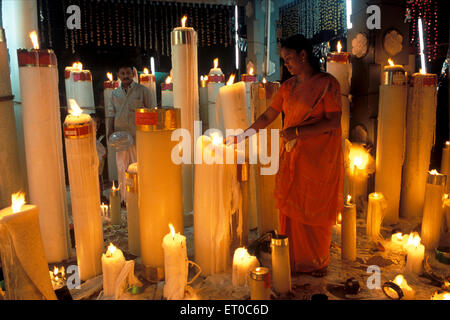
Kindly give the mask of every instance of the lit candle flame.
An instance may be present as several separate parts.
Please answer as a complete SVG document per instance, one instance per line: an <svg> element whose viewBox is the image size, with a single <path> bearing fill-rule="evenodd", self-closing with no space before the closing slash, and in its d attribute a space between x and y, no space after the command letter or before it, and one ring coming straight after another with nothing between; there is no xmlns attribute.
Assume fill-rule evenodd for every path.
<svg viewBox="0 0 450 320"><path fill-rule="evenodd" d="M401 287L401 286L404 281L406 286L407 284L407 283L403 276L404 275L397 275L394 280L393 282L397 284L397 285Z"/></svg>
<svg viewBox="0 0 450 320"><path fill-rule="evenodd" d="M116 246L115 246L111 243L110 243L107 250L107 254L105 254L109 257L112 256L117 249Z"/></svg>
<svg viewBox="0 0 450 320"><path fill-rule="evenodd" d="M337 49L338 53L340 53L342 49L342 46L340 41L338 41L337 45Z"/></svg>
<svg viewBox="0 0 450 320"><path fill-rule="evenodd" d="M421 68L420 67L420 72L419 70L420 74L426 74L425 70Z"/></svg>
<svg viewBox="0 0 450 320"><path fill-rule="evenodd" d="M417 232L413 233L415 234L410 234L409 238L408 239L407 245L409 246L410 245L414 246L416 249L420 245L421 239Z"/></svg>
<svg viewBox="0 0 450 320"><path fill-rule="evenodd" d="M268 82L267 81L265 77L262 79L262 83L264 84Z"/></svg>
<svg viewBox="0 0 450 320"><path fill-rule="evenodd" d="M219 64L219 59L217 58L216 57L213 61L214 69L217 69Z"/></svg>
<svg viewBox="0 0 450 320"><path fill-rule="evenodd" d="M219 145L223 143L223 140L221 136L220 135L220 134L214 132L214 133L211 134L212 141L213 145Z"/></svg>
<svg viewBox="0 0 450 320"><path fill-rule="evenodd" d="M235 75L233 74L231 75L230 76L230 77L227 83L226 82L227 87L228 85L232 85L234 83Z"/></svg>
<svg viewBox="0 0 450 320"><path fill-rule="evenodd" d="M148 68L144 68L143 73L145 74L149 74L149 72Z"/></svg>
<svg viewBox="0 0 450 320"><path fill-rule="evenodd" d="M256 270L256 272L260 272L261 271L261 267L257 267Z"/></svg>
<svg viewBox="0 0 450 320"><path fill-rule="evenodd" d="M73 63L72 67L79 70L80 71L82 71L83 65L81 62L77 62Z"/></svg>
<svg viewBox="0 0 450 320"><path fill-rule="evenodd" d="M347 195L346 203L349 204L350 204L351 198L352 198L351 195Z"/></svg>
<svg viewBox="0 0 450 320"><path fill-rule="evenodd" d="M113 81L113 77L112 73L108 72L107 75L107 79L108 77L109 81Z"/></svg>
<svg viewBox="0 0 450 320"><path fill-rule="evenodd" d="M25 203L25 194L22 192L16 192L18 193L13 193L11 196L11 205L13 213L15 213L20 212L20 211L22 207Z"/></svg>
<svg viewBox="0 0 450 320"><path fill-rule="evenodd" d="M169 84L173 81L172 80L171 76L167 76L165 80L166 85L167 84Z"/></svg>
<svg viewBox="0 0 450 320"><path fill-rule="evenodd" d="M395 233L394 236L397 240L401 241L403 240L403 236L401 232L397 232L399 233Z"/></svg>
<svg viewBox="0 0 450 320"><path fill-rule="evenodd" d="M340 212L338 215L338 220L337 218L338 224L340 224L342 223L342 215Z"/></svg>
<svg viewBox="0 0 450 320"><path fill-rule="evenodd" d="M188 16L183 16L182 20L181 18L182 27L184 28L186 23L187 17Z"/></svg>
<svg viewBox="0 0 450 320"><path fill-rule="evenodd" d="M445 144L448 146L450 146L450 141L446 141Z"/></svg>
<svg viewBox="0 0 450 320"><path fill-rule="evenodd" d="M169 224L170 231L173 239L174 239L175 233L174 226L171 224Z"/></svg>
<svg viewBox="0 0 450 320"><path fill-rule="evenodd" d="M369 160L369 154L361 148L352 147L349 152L350 168L353 170L355 166L360 170L362 170L366 168L368 164Z"/></svg>
<svg viewBox="0 0 450 320"><path fill-rule="evenodd" d="M253 67L250 67L249 72L248 71L249 75L254 75L254 71Z"/></svg>
<svg viewBox="0 0 450 320"><path fill-rule="evenodd" d="M208 81L208 77L209 76L205 75L203 80L206 81ZM449 142L449 144L450 144L450 143Z"/></svg>
<svg viewBox="0 0 450 320"><path fill-rule="evenodd" d="M388 62L390 66L394 66L394 61L390 58L389 57Z"/></svg>
<svg viewBox="0 0 450 320"><path fill-rule="evenodd" d="M34 30L31 32L30 32L29 36L32 42L34 50L35 49L39 49L39 44L37 32Z"/></svg>
<svg viewBox="0 0 450 320"><path fill-rule="evenodd" d="M71 99L69 99L69 113L73 116L77 117L81 115L83 112L83 111L79 106L76 101L77 100Z"/></svg>
<svg viewBox="0 0 450 320"><path fill-rule="evenodd" d="M112 189L114 191L118 191L120 188L120 184L117 188L115 185L115 183L113 180L113 184Z"/></svg>
<svg viewBox="0 0 450 320"><path fill-rule="evenodd" d="M438 171L436 169L432 169L434 170L429 171L429 174L434 175L439 175Z"/></svg>

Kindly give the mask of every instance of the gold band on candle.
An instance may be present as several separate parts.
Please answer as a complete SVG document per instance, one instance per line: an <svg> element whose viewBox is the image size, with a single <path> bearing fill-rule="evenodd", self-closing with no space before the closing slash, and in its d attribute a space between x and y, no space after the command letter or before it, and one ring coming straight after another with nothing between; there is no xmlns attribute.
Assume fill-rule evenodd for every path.
<svg viewBox="0 0 450 320"><path fill-rule="evenodd" d="M127 183L126 187L126 191L129 192L137 193L138 191L138 184L137 180L138 176L137 173L125 171L125 176L128 181L132 181L131 185Z"/></svg>
<svg viewBox="0 0 450 320"><path fill-rule="evenodd" d="M90 122L86 122L74 125L75 124L64 124L63 127L64 137L68 139L80 139L88 137L93 133L93 128L91 120Z"/></svg>
<svg viewBox="0 0 450 320"><path fill-rule="evenodd" d="M169 109L155 108L151 109L147 108L140 108L136 110L136 130L151 132L149 131L157 131L174 130L180 128L181 122L181 110L175 108Z"/></svg>
<svg viewBox="0 0 450 320"><path fill-rule="evenodd" d="M281 247L285 247L289 246L288 236L284 235L278 235L271 238L271 244L275 246Z"/></svg>
<svg viewBox="0 0 450 320"><path fill-rule="evenodd" d="M185 29L176 29L172 31L171 36L171 44L174 45L190 44L193 42L192 31Z"/></svg>
<svg viewBox="0 0 450 320"><path fill-rule="evenodd" d="M436 174L428 173L427 182L427 184L437 185L441 185L445 186L446 184L447 176L442 174Z"/></svg>
<svg viewBox="0 0 450 320"><path fill-rule="evenodd" d="M17 49L17 53L18 63L19 67L57 67L57 60L53 50L49 49Z"/></svg>
<svg viewBox="0 0 450 320"><path fill-rule="evenodd" d="M384 69L384 76L383 83L381 84L388 85L399 85L401 86L406 84L406 73L403 67L393 67L395 68L390 68Z"/></svg>
<svg viewBox="0 0 450 320"><path fill-rule="evenodd" d="M0 26L0 42L6 42L6 39L5 32L4 28L1 28Z"/></svg>
<svg viewBox="0 0 450 320"><path fill-rule="evenodd" d="M430 87L437 86L437 75L435 74L428 74L414 73L411 77L410 82L410 86L414 86L415 82L416 83L418 84L422 82L423 86Z"/></svg>
<svg viewBox="0 0 450 320"><path fill-rule="evenodd" d="M344 64L346 64L350 62L350 52L339 52L341 53L335 52L331 52L333 53L329 53L327 57L327 62L336 62Z"/></svg>

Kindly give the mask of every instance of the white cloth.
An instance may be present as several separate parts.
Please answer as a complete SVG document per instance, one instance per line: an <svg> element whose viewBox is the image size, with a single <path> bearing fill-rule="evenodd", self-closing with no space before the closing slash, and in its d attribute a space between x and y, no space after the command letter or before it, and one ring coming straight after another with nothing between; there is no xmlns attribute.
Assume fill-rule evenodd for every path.
<svg viewBox="0 0 450 320"><path fill-rule="evenodd" d="M121 201L126 201L125 175L126 170L131 163L137 162L136 146L133 146L128 149L123 151L116 152L116 160L118 171L118 181L119 181Z"/></svg>

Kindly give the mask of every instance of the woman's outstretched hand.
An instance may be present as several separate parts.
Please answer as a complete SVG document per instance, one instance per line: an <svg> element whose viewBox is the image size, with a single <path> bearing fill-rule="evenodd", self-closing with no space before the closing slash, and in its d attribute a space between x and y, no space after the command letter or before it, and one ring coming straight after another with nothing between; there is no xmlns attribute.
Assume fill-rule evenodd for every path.
<svg viewBox="0 0 450 320"><path fill-rule="evenodd" d="M286 142L291 140L297 138L296 127L290 127L283 130L280 133L280 135L283 139Z"/></svg>

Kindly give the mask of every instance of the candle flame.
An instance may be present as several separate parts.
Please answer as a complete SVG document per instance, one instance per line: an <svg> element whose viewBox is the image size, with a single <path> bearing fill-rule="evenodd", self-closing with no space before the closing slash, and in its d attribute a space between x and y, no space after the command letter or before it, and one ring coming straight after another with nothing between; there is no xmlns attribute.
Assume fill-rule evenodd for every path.
<svg viewBox="0 0 450 320"><path fill-rule="evenodd" d="M420 72L419 70L420 74L426 74L425 70L421 68L420 67Z"/></svg>
<svg viewBox="0 0 450 320"><path fill-rule="evenodd" d="M437 290L433 295L431 299L432 300L450 300L450 293L445 292L440 294Z"/></svg>
<svg viewBox="0 0 450 320"><path fill-rule="evenodd" d="M149 72L148 68L144 68L143 71L144 74L149 74Z"/></svg>
<svg viewBox="0 0 450 320"><path fill-rule="evenodd" d="M390 66L394 66L394 61L390 58L389 57L388 62Z"/></svg>
<svg viewBox="0 0 450 320"><path fill-rule="evenodd" d="M81 62L74 62L72 66L74 68L80 70L78 71L82 71L83 65Z"/></svg>
<svg viewBox="0 0 450 320"><path fill-rule="evenodd" d="M403 236L401 232L397 232L399 233L395 233L393 236L398 240L401 241L403 240Z"/></svg>
<svg viewBox="0 0 450 320"><path fill-rule="evenodd" d="M166 85L167 84L169 84L173 81L172 80L171 76L167 76L165 80Z"/></svg>
<svg viewBox="0 0 450 320"><path fill-rule="evenodd" d="M261 271L261 267L257 267L256 270L256 272L260 272Z"/></svg>
<svg viewBox="0 0 450 320"><path fill-rule="evenodd" d="M254 75L254 68L252 67L250 67L249 72L248 71L249 75Z"/></svg>
<svg viewBox="0 0 450 320"><path fill-rule="evenodd" d="M446 141L445 144L448 146L450 146L450 141Z"/></svg>
<svg viewBox="0 0 450 320"><path fill-rule="evenodd" d="M228 85L232 85L234 83L235 75L233 74L231 74L227 83L226 82L227 87Z"/></svg>
<svg viewBox="0 0 450 320"><path fill-rule="evenodd" d="M34 50L35 49L39 49L39 44L37 32L34 30L31 32L30 32L29 36L32 42Z"/></svg>
<svg viewBox="0 0 450 320"><path fill-rule="evenodd" d="M116 246L115 246L111 243L110 243L107 249L107 253L105 254L109 257L112 256L117 249Z"/></svg>
<svg viewBox="0 0 450 320"><path fill-rule="evenodd" d="M350 204L351 198L352 198L351 195L347 195L346 204Z"/></svg>
<svg viewBox="0 0 450 320"><path fill-rule="evenodd" d="M352 147L349 152L350 168L353 170L355 166L360 170L362 170L366 168L368 164L369 160L369 154L363 148L357 147Z"/></svg>
<svg viewBox="0 0 450 320"><path fill-rule="evenodd" d="M263 84L267 83L267 81L265 77L262 79L262 83L265 83Z"/></svg>
<svg viewBox="0 0 450 320"><path fill-rule="evenodd" d="M434 170L429 171L429 174L434 175L439 175L438 171L436 169L432 169Z"/></svg>
<svg viewBox="0 0 450 320"><path fill-rule="evenodd" d="M117 188L115 185L115 183L113 180L113 184L112 189L114 191L118 191L120 188L120 184Z"/></svg>
<svg viewBox="0 0 450 320"><path fill-rule="evenodd" d="M203 79L204 81L208 81L208 77L206 74Z"/></svg>
<svg viewBox="0 0 450 320"><path fill-rule="evenodd" d="M217 146L223 143L223 139L222 139L221 135L215 132L214 131L211 135L213 145L216 145Z"/></svg>
<svg viewBox="0 0 450 320"><path fill-rule="evenodd" d="M340 53L342 49L341 41L338 41L337 45L337 49L338 53Z"/></svg>
<svg viewBox="0 0 450 320"><path fill-rule="evenodd" d="M213 61L213 64L215 69L218 68L219 63L219 59L217 58L216 57Z"/></svg>
<svg viewBox="0 0 450 320"><path fill-rule="evenodd" d="M408 247L410 245L415 247L417 249L421 242L421 239L418 233L416 232L414 233L409 235L408 241L407 243Z"/></svg>
<svg viewBox="0 0 450 320"><path fill-rule="evenodd" d="M181 20L182 26L184 29L186 22L187 18L186 14L185 17L184 15L182 19Z"/></svg>
<svg viewBox="0 0 450 320"><path fill-rule="evenodd" d="M339 212L337 220L339 225L340 224L342 223L342 214Z"/></svg>
<svg viewBox="0 0 450 320"><path fill-rule="evenodd" d="M170 231L173 239L174 239L175 233L174 226L171 224L169 224Z"/></svg>
<svg viewBox="0 0 450 320"><path fill-rule="evenodd" d="M402 276L404 275L397 275L394 280L393 282L397 284L397 285L401 287L402 283L404 282L406 286L407 284L407 283L404 277Z"/></svg>
<svg viewBox="0 0 450 320"><path fill-rule="evenodd" d="M107 79L108 77L109 81L113 81L113 77L112 73L108 72L107 75Z"/></svg>
<svg viewBox="0 0 450 320"><path fill-rule="evenodd" d="M13 193L11 196L11 205L13 213L16 213L20 211L22 207L25 203L25 194L22 192L16 192L18 193Z"/></svg>
<svg viewBox="0 0 450 320"><path fill-rule="evenodd" d="M76 101L77 100L71 99L69 99L69 113L73 116L77 117L81 115L83 112L83 111L79 106Z"/></svg>

